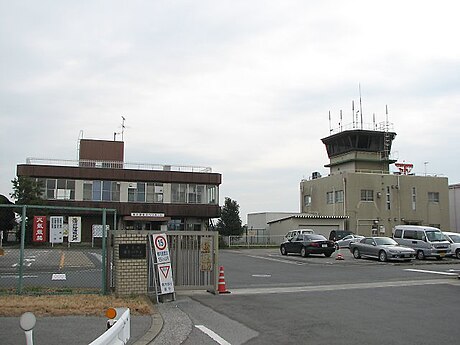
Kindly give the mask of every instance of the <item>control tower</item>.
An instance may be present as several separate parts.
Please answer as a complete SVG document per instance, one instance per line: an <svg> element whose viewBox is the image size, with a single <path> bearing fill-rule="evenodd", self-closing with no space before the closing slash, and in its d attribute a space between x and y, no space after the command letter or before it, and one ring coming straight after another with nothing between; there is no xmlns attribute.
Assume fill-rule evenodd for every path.
<svg viewBox="0 0 460 345"><path fill-rule="evenodd" d="M348 130L344 130L321 139L326 147L330 162L324 166L330 168L330 175L332 175L343 172L389 173L389 165L397 161L390 158L391 146L396 134L388 130L389 124L386 122L380 126L380 129L372 130L354 129Z"/></svg>

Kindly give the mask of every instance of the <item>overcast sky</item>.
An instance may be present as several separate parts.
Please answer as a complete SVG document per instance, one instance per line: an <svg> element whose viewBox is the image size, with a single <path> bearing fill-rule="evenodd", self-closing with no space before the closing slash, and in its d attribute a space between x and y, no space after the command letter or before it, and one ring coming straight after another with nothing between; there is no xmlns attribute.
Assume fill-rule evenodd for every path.
<svg viewBox="0 0 460 345"><path fill-rule="evenodd" d="M225 196L239 202L243 224L248 213L266 211L299 212L299 182L315 171L327 176L328 157L321 139L329 135L329 110L333 127L337 127L343 110L343 123L353 122L351 103L358 104L360 84L364 123L385 122L385 105L389 107L389 118L397 135L393 143L393 155L414 165L413 172L434 174L449 177L449 184L460 183L459 135L460 99L460 1L328 1L284 0L154 1L19 1L0 0L0 193L9 196L17 164L26 162L26 157L76 159L79 131L88 139L113 140L113 133L121 130L121 116L125 116L125 162L208 166L224 176L220 191L222 205Z"/></svg>

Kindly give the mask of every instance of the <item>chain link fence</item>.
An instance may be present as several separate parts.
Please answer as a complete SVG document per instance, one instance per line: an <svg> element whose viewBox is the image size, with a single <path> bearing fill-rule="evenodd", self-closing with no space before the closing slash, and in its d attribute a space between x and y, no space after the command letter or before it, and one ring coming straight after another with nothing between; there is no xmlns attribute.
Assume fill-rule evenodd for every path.
<svg viewBox="0 0 460 345"><path fill-rule="evenodd" d="M107 231L101 230L112 228L116 218L115 210L82 208L23 205L0 205L16 213L16 217L19 221L17 228L3 235L2 246L0 252L0 294L48 294L93 293L106 294L110 287L110 278L111 256L107 251ZM107 221L107 213L114 213L113 221Z"/></svg>

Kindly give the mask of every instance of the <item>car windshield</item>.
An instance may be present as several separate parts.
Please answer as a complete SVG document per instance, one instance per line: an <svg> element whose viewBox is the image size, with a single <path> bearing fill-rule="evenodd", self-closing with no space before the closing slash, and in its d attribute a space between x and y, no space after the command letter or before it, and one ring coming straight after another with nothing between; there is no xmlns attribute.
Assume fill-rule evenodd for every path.
<svg viewBox="0 0 460 345"><path fill-rule="evenodd" d="M397 245L397 242L390 238L385 238L381 237L383 238L375 238L375 241L377 245Z"/></svg>
<svg viewBox="0 0 460 345"><path fill-rule="evenodd" d="M314 234L312 235L304 235L304 239L307 240L326 240L326 238L325 237L321 235Z"/></svg>
<svg viewBox="0 0 460 345"><path fill-rule="evenodd" d="M428 241L432 242L441 241L445 241L444 237L442 233L443 232L437 231L426 231L426 236Z"/></svg>
<svg viewBox="0 0 460 345"><path fill-rule="evenodd" d="M450 239L455 243L460 243L460 235L449 235Z"/></svg>

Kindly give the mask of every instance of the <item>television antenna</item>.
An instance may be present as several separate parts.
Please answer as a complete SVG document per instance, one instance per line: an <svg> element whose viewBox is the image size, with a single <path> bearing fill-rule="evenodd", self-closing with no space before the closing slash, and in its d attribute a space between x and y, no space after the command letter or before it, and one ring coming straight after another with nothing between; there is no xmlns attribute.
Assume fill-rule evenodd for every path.
<svg viewBox="0 0 460 345"><path fill-rule="evenodd" d="M114 141L116 141L116 136L121 134L121 141L125 140L124 139L124 131L126 127L125 124L126 118L123 116L121 116L122 120L121 127L121 132L114 132Z"/></svg>

